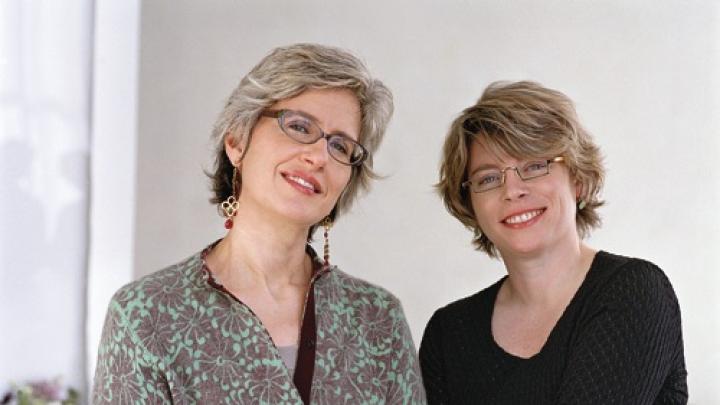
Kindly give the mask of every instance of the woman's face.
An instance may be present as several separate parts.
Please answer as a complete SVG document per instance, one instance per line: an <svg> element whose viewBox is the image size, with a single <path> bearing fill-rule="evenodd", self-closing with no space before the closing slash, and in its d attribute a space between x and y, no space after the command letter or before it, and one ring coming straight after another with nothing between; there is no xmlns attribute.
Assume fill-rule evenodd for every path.
<svg viewBox="0 0 720 405"><path fill-rule="evenodd" d="M505 171L505 183L498 188L480 193L471 192L471 200L476 219L482 231L494 244L504 258L533 256L551 252L553 247L567 243L575 244L579 243L575 220L576 208L576 201L580 188L575 185L566 166L561 163L550 163L548 175L524 181L520 178L515 170L509 169ZM503 169L509 167L523 167L527 160L513 158L505 155L497 156L490 151L482 139L471 142L467 172L469 178L484 168ZM547 160L555 157L547 155Z"/></svg>
<svg viewBox="0 0 720 405"><path fill-rule="evenodd" d="M250 143L240 166L242 177L242 189L239 197L240 209L247 208L261 211L304 226L311 226L329 214L349 181L352 171L351 167L338 162L328 154L326 138L311 144L302 144L290 138L282 131L276 118L260 117L252 131ZM326 134L342 133L357 141L361 126L361 114L359 102L353 93L346 89L309 89L297 96L277 102L269 110L294 110L312 118ZM240 151L241 145L233 145L230 137L226 138L226 151L231 161L236 163L242 155Z"/></svg>

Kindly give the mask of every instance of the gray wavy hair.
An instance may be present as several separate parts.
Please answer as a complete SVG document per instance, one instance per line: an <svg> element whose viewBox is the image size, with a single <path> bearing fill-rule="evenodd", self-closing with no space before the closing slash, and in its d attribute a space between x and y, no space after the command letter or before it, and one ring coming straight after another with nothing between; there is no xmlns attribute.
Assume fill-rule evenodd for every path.
<svg viewBox="0 0 720 405"><path fill-rule="evenodd" d="M349 89L357 96L361 109L361 128L358 141L368 150L369 155L362 165L353 167L350 181L330 214L332 220L349 208L360 193L368 190L371 180L379 177L373 170L373 154L379 147L394 109L392 93L382 82L372 77L362 61L347 51L338 48L315 44L301 43L274 49L257 64L240 82L229 97L213 128L212 137L216 144L216 157L213 171L208 173L212 183L213 196L210 201L216 204L222 202L232 194L233 166L225 153L224 138L229 134L235 137L236 144L248 144L254 127L263 111L277 102L296 96L308 89ZM241 190L242 180L241 172L236 184L237 190ZM317 226L310 228L309 237Z"/></svg>

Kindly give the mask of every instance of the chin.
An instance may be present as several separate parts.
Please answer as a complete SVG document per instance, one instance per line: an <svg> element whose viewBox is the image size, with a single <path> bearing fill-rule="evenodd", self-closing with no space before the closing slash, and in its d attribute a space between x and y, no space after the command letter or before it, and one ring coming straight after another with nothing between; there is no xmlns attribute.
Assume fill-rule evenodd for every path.
<svg viewBox="0 0 720 405"><path fill-rule="evenodd" d="M313 209L311 210L306 207L290 206L292 207L285 207L280 211L286 218L287 222L294 223L309 227L323 220L325 216L318 210Z"/></svg>
<svg viewBox="0 0 720 405"><path fill-rule="evenodd" d="M498 248L498 249L503 257L514 256L528 256L540 253L547 247L537 241L532 242L522 243L518 243L506 244L502 249Z"/></svg>

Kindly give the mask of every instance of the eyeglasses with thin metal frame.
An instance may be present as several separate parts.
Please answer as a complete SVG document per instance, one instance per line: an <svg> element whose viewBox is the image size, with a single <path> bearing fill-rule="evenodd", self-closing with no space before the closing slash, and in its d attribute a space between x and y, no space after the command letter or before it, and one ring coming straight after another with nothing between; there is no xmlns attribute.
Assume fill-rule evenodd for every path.
<svg viewBox="0 0 720 405"><path fill-rule="evenodd" d="M312 144L324 138L327 142L327 149L330 156L335 160L344 165L353 166L360 166L368 156L368 152L361 144L344 134L328 134L323 131L314 120L301 112L285 109L280 110L266 110L261 113L262 116L276 118L281 129L286 135L297 142L304 144Z"/></svg>
<svg viewBox="0 0 720 405"><path fill-rule="evenodd" d="M462 188L469 189L475 193L481 193L496 189L504 185L506 178L506 172L513 169L521 180L526 181L548 175L550 164L564 162L564 157L556 157L551 159L531 161L525 163L519 167L506 167L503 169L493 169L483 170L476 173L468 180L461 184Z"/></svg>

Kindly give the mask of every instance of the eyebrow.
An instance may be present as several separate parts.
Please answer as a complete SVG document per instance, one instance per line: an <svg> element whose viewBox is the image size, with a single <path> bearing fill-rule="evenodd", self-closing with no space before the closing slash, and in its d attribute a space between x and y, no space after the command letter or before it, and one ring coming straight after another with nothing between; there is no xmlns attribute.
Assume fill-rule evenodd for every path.
<svg viewBox="0 0 720 405"><path fill-rule="evenodd" d="M474 176L477 172L485 170L489 170L493 169L500 170L499 166L491 164L482 164L474 169L468 174L468 178Z"/></svg>
<svg viewBox="0 0 720 405"><path fill-rule="evenodd" d="M303 116L308 119L312 120L318 127L320 127L319 122L318 124L319 119L313 115L309 113L302 110L289 109L287 110L293 111ZM354 141L355 142L359 142L359 133L357 139L355 139L343 131L336 131L334 132L328 132L327 134L332 136L339 135ZM324 132L326 131L322 128L319 128Z"/></svg>

